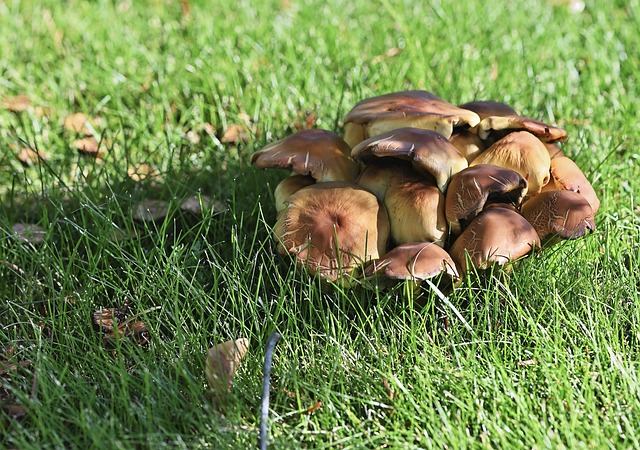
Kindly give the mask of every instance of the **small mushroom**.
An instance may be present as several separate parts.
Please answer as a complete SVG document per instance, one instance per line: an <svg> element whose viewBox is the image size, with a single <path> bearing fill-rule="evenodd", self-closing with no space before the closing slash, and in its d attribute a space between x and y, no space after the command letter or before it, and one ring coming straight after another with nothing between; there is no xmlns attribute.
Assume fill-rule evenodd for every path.
<svg viewBox="0 0 640 450"><path fill-rule="evenodd" d="M352 147L360 142L369 138L398 128L411 127L436 131L448 138L451 136L453 128L457 126L475 126L481 119L472 111L457 107L429 92L420 90L409 91L392 93L366 99L359 102L344 118L345 140Z"/></svg>
<svg viewBox="0 0 640 450"><path fill-rule="evenodd" d="M450 248L450 255L463 275L468 272L467 259L476 268L482 270L487 269L496 264L500 266L526 255L535 247L540 247L540 240L536 231L528 221L515 211L508 208L493 207L484 211L474 218Z"/></svg>
<svg viewBox="0 0 640 450"><path fill-rule="evenodd" d="M278 240L278 249L280 253L293 255L299 265L307 267L311 274L316 274L331 282L346 281L358 266L385 253L389 232L389 223L386 210L373 194L360 187L345 182L328 182L314 184L301 189L289 197L287 204L274 228L275 235Z"/></svg>
<svg viewBox="0 0 640 450"><path fill-rule="evenodd" d="M444 248L447 231L447 226L445 216L445 197L435 183L433 176L421 174L410 168L402 172L400 176L393 177L390 182L384 198L384 204L388 213L392 240L397 244L412 242L432 241Z"/></svg>
<svg viewBox="0 0 640 450"><path fill-rule="evenodd" d="M573 160L567 157L556 157L551 160L550 165L550 171L555 187L559 190L565 190L577 192L585 197L589 203L595 216L599 208L600 201L591 184L583 173Z"/></svg>
<svg viewBox="0 0 640 450"><path fill-rule="evenodd" d="M549 240L552 244L561 239L576 239L595 230L594 213L588 201L578 192L557 190L544 192L528 200L522 205L521 212L523 216L535 229L541 240Z"/></svg>
<svg viewBox="0 0 640 450"><path fill-rule="evenodd" d="M467 223L480 213L487 203L507 203L519 206L527 192L527 182L521 175L513 170L486 164L480 164L463 170L452 177L447 191L445 209L445 213L451 234L458 235Z"/></svg>
<svg viewBox="0 0 640 450"><path fill-rule="evenodd" d="M490 164L514 170L522 175L528 182L529 195L536 195L550 180L550 157L543 143L528 131L517 131L509 134L496 142L471 163L471 167L483 164Z"/></svg>
<svg viewBox="0 0 640 450"><path fill-rule="evenodd" d="M283 179L276 187L274 191L275 204L277 213L279 213L286 208L288 198L296 192L303 188L315 183L315 180L311 176L297 175L293 175Z"/></svg>
<svg viewBox="0 0 640 450"><path fill-rule="evenodd" d="M445 192L450 177L468 166L467 160L458 151L445 137L435 131L412 128L399 128L368 139L355 146L352 150L351 155L356 160L364 161L373 157L392 157L410 161L418 171L431 174L436 180L441 191Z"/></svg>
<svg viewBox="0 0 640 450"><path fill-rule="evenodd" d="M472 101L458 106L461 108L471 110L479 116L481 120L487 117L494 116L518 116L517 112L510 106L501 102L485 100L486 101Z"/></svg>
<svg viewBox="0 0 640 450"><path fill-rule="evenodd" d="M351 149L342 138L335 133L326 130L316 129L308 129L298 132L276 142L269 144L252 155L251 162L261 169L268 168L279 168L291 170L300 175L309 175L319 182L334 181L353 182L359 173L359 166L349 156Z"/></svg>
<svg viewBox="0 0 640 450"><path fill-rule="evenodd" d="M491 116L483 118L477 126L477 133L483 139L488 139L490 135L496 132L504 132L509 133L515 131L527 131L539 138L542 141L551 143L564 140L567 136L567 132L563 129L556 127L534 119L514 115L512 116ZM505 133L498 133L499 139Z"/></svg>
<svg viewBox="0 0 640 450"><path fill-rule="evenodd" d="M409 280L417 283L444 274L453 280L459 279L459 275L455 265L449 254L443 249L432 242L413 242L397 246L379 259L372 261L364 271L366 277L386 278L394 281Z"/></svg>
<svg viewBox="0 0 640 450"><path fill-rule="evenodd" d="M458 129L460 130L455 130L449 140L454 147L458 150L460 154L464 156L468 163L470 163L482 153L488 147L487 142L483 140L474 132L468 129Z"/></svg>

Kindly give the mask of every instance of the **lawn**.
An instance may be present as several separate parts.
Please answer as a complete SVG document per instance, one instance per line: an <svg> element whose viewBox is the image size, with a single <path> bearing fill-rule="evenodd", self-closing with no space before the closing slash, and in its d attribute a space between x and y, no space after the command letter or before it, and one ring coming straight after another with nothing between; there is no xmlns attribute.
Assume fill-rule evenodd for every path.
<svg viewBox="0 0 640 450"><path fill-rule="evenodd" d="M265 345L271 332L282 334L273 359L269 435L272 448L640 448L640 292L640 219L634 191L640 189L639 140L640 6L637 1L588 1L574 12L569 1L315 1L106 1L0 0L0 373L0 448L243 448L257 445ZM250 164L251 153L306 126L342 132L342 118L361 98L408 89L426 89L455 104L483 98L509 103L524 115L563 126L570 135L563 148L589 178L602 202L593 235L559 244L492 275L468 278L443 301L426 286L419 296L403 285L387 291L374 285L330 289L278 254L270 231L275 223L274 188L287 172L257 169ZM245 337L250 347L228 394L213 393L205 381L206 350L219 342ZM145 329L108 337L92 318L107 308L118 308L122 318ZM25 166L17 156L24 147L41 154ZM20 239L15 232L20 224L40 226ZM153 208L168 210L155 220L139 214ZM71 124L71 114L88 117L91 126Z"/></svg>

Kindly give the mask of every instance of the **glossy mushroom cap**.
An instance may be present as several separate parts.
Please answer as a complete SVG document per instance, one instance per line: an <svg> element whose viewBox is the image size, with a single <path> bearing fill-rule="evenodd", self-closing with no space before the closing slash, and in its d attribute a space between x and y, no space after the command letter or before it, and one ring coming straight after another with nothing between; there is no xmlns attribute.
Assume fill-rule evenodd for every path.
<svg viewBox="0 0 640 450"><path fill-rule="evenodd" d="M399 128L368 139L355 146L352 150L351 155L356 160L365 161L373 157L392 157L410 161L418 171L431 174L436 180L438 187L445 193L450 176L469 166L466 160L451 143L440 134L434 131L414 128Z"/></svg>
<svg viewBox="0 0 640 450"><path fill-rule="evenodd" d="M504 103L493 101L473 101L458 106L461 108L470 110L478 114L481 120L490 116L518 116L517 112L510 106Z"/></svg>
<svg viewBox="0 0 640 450"><path fill-rule="evenodd" d="M496 142L471 163L471 167L483 164L490 164L514 170L524 177L528 183L529 195L536 195L550 180L550 159L549 154L541 141L529 132L520 131L511 133Z"/></svg>
<svg viewBox="0 0 640 450"><path fill-rule="evenodd" d="M461 273L468 273L467 254L470 262L475 268L483 270L489 268L494 264L503 265L510 261L517 259L527 254L535 247L540 247L540 240L535 229L517 212L507 208L493 207L484 211L474 218L450 248L450 254Z"/></svg>
<svg viewBox="0 0 640 450"><path fill-rule="evenodd" d="M295 256L298 265L307 267L311 274L317 274L326 280L334 282L348 277L358 266L385 253L389 232L389 223L386 211L374 195L362 188L348 183L336 182L328 182L315 184L299 190L289 198L287 208L282 212L274 230L278 243L279 252Z"/></svg>
<svg viewBox="0 0 640 450"><path fill-rule="evenodd" d="M535 229L541 240L556 237L562 239L575 239L595 230L594 214L590 205L586 199L577 192L556 190L544 192L528 200L522 205L521 212L523 216Z"/></svg>
<svg viewBox="0 0 640 450"><path fill-rule="evenodd" d="M459 275L454 263L449 254L440 247L431 242L414 242L399 245L380 258L371 262L365 270L365 276L382 276L394 280L411 280L415 281L424 280L436 277L443 273L455 280L459 279Z"/></svg>
<svg viewBox="0 0 640 450"><path fill-rule="evenodd" d="M503 131L507 132L520 131L527 131L534 135L544 142L555 142L564 140L567 136L567 132L563 129L556 127L534 119L514 115L512 116L491 116L483 118L476 128L479 136L483 139L488 139L491 133Z"/></svg>
<svg viewBox="0 0 640 450"><path fill-rule="evenodd" d="M334 181L340 181L353 182L359 173L359 166L349 156L351 149L341 137L331 131L316 129L308 129L296 133L266 146L252 155L251 162L261 169L268 168L278 168L291 170L300 175L309 175L319 182Z"/></svg>
<svg viewBox="0 0 640 450"><path fill-rule="evenodd" d="M480 213L488 202L496 202L507 203L519 206L527 192L527 182L521 175L513 170L486 164L481 164L463 170L452 177L447 191L445 211L451 234L458 235L467 223Z"/></svg>
<svg viewBox="0 0 640 450"><path fill-rule="evenodd" d="M355 184L364 188L373 193L383 203L387 191L390 184L394 178L402 177L406 174L415 172L410 162L397 159L398 158L375 158L368 161L356 179Z"/></svg>
<svg viewBox="0 0 640 450"><path fill-rule="evenodd" d="M286 208L289 197L301 189L317 182L311 176L297 175L293 175L283 179L276 187L274 191L274 195L276 210L278 213Z"/></svg>
<svg viewBox="0 0 640 450"><path fill-rule="evenodd" d="M599 208L600 201L591 184L577 165L569 157L556 157L551 160L550 166L550 170L555 186L558 190L565 190L577 192L585 197L589 203L595 216Z"/></svg>
<svg viewBox="0 0 640 450"><path fill-rule="evenodd" d="M399 128L410 127L426 129L436 131L448 138L455 126L475 126L481 119L472 111L457 107L443 100L434 94L426 91L414 90L387 94L360 101L344 118L345 128L345 141L353 147L360 142L371 137Z"/></svg>

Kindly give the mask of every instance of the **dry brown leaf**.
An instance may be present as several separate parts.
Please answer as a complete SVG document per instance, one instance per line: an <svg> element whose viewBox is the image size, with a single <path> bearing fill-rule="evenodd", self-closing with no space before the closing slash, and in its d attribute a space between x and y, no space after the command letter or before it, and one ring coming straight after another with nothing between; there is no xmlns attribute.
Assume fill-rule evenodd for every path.
<svg viewBox="0 0 640 450"><path fill-rule="evenodd" d="M389 59L399 55L403 52L403 49L398 47L393 47L389 49L383 54L379 55L378 55L372 59L373 64L374 63L379 63L385 59Z"/></svg>
<svg viewBox="0 0 640 450"><path fill-rule="evenodd" d="M321 401L318 401L312 406L303 412L303 414L310 414L317 410L321 408L323 404Z"/></svg>
<svg viewBox="0 0 640 450"><path fill-rule="evenodd" d="M24 95L17 95L19 96L6 97L2 99L2 107L10 111L17 112L23 112L27 110L31 107L31 102L28 96Z"/></svg>
<svg viewBox="0 0 640 450"><path fill-rule="evenodd" d="M17 156L19 160L25 167L32 166L38 163L40 159L47 160L45 152L39 152L30 148L26 147L21 149L17 152Z"/></svg>
<svg viewBox="0 0 640 450"><path fill-rule="evenodd" d="M17 419L22 417L26 415L26 410L22 407L18 405L11 405L7 406L4 406L3 408L7 414L13 418L13 419Z"/></svg>
<svg viewBox="0 0 640 450"><path fill-rule="evenodd" d="M226 205L222 202L218 200L212 200L211 197L204 195L196 195L189 197L180 205L180 209L197 216L202 216L202 208L211 209L212 212L218 213L226 211L227 209Z"/></svg>
<svg viewBox="0 0 640 450"><path fill-rule="evenodd" d="M109 308L101 308L95 311L93 315L93 322L100 330L105 344L111 344L117 339L125 337L131 337L140 345L146 345L150 342L150 337L145 323L141 321L134 321L132 318L126 319L130 311L126 299L123 307Z"/></svg>
<svg viewBox="0 0 640 450"><path fill-rule="evenodd" d="M247 353L248 349L248 338L241 338L239 339L227 341L210 348L206 359L205 372L207 380L211 388L216 391L227 391L231 386L232 380L236 372Z"/></svg>
<svg viewBox="0 0 640 450"><path fill-rule="evenodd" d="M133 218L140 221L151 222L165 218L168 213L169 203L162 200L154 200L146 199L134 206L133 213Z"/></svg>
<svg viewBox="0 0 640 450"><path fill-rule="evenodd" d="M0 360L0 376L6 375L10 373L29 366L32 363L28 360L24 360L20 361L16 364L9 361L4 360Z"/></svg>
<svg viewBox="0 0 640 450"><path fill-rule="evenodd" d="M233 124L228 127L223 136L220 140L220 142L225 143L234 144L243 143L247 143L249 139L244 126L236 124Z"/></svg>
<svg viewBox="0 0 640 450"><path fill-rule="evenodd" d="M96 117L91 119L86 115L82 113L75 113L66 117L64 121L63 127L67 130L74 133L84 134L86 136L91 136L93 133L92 127L94 129L100 126L101 122L101 117Z"/></svg>
<svg viewBox="0 0 640 450"><path fill-rule="evenodd" d="M41 244L44 240L45 230L43 227L33 224L19 223L15 223L12 228L15 236L24 241L28 242L32 244Z"/></svg>
<svg viewBox="0 0 640 450"><path fill-rule="evenodd" d="M517 366L522 367L526 366L535 365L537 364L537 361L533 359L528 359L530 360L523 360L518 362L517 365Z"/></svg>
<svg viewBox="0 0 640 450"><path fill-rule="evenodd" d="M146 179L147 178L157 177L159 174L151 165L147 164L136 164L130 167L129 167L127 171L128 175L133 181L138 182Z"/></svg>
<svg viewBox="0 0 640 450"><path fill-rule="evenodd" d="M92 157L97 158L102 158L104 155L104 147L100 148L98 141L93 137L88 137L86 138L78 139L72 142L71 146L77 150L81 154Z"/></svg>

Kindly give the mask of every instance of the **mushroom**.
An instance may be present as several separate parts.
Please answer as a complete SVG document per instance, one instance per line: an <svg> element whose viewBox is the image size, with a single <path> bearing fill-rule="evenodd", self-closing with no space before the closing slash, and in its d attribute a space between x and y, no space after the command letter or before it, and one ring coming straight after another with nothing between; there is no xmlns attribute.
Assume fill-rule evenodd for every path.
<svg viewBox="0 0 640 450"><path fill-rule="evenodd" d="M562 150L557 143L544 143L545 147L547 150L551 159L553 159L559 157L565 156Z"/></svg>
<svg viewBox="0 0 640 450"><path fill-rule="evenodd" d="M366 99L359 102L344 118L345 141L352 147L364 140L397 128L412 127L436 131L448 138L451 136L453 128L457 126L475 126L480 120L477 114L471 111L457 107L443 100L434 94L423 90L408 91L392 93Z"/></svg>
<svg viewBox="0 0 640 450"><path fill-rule="evenodd" d="M399 128L368 139L355 146L352 150L351 155L354 159L363 161L372 157L394 157L410 161L417 170L424 173L428 173L434 176L441 191L445 192L450 177L468 166L467 161L445 137L435 131L412 128Z"/></svg>
<svg viewBox="0 0 640 450"><path fill-rule="evenodd" d="M286 208L288 198L296 192L303 188L315 183L315 181L312 177L303 175L291 175L291 176L284 178L276 187L274 191L274 195L276 210L278 214Z"/></svg>
<svg viewBox="0 0 640 450"><path fill-rule="evenodd" d="M594 214L599 210L600 202L591 184L575 162L568 157L564 157L557 157L552 159L550 165L550 172L556 188L562 190L574 191L584 196L590 204Z"/></svg>
<svg viewBox="0 0 640 450"><path fill-rule="evenodd" d="M389 217L391 237L396 244L412 242L432 241L444 248L447 231L445 212L445 197L437 186L434 179L429 175L424 175L417 172L413 168L408 168L392 178L385 193L384 202Z"/></svg>
<svg viewBox="0 0 640 450"><path fill-rule="evenodd" d="M351 149L341 137L330 131L318 129L306 129L266 146L252 155L251 162L261 169L268 168L279 168L288 169L300 175L309 175L319 182L334 181L353 182L359 173L359 166L349 158Z"/></svg>
<svg viewBox="0 0 640 450"><path fill-rule="evenodd" d="M459 275L454 262L446 251L432 242L413 242L397 246L379 259L372 261L366 268L364 273L366 277L386 278L395 281L410 280L416 283L444 274L453 280L459 279Z"/></svg>
<svg viewBox="0 0 640 450"><path fill-rule="evenodd" d="M452 177L447 191L445 207L445 213L451 234L458 235L467 223L480 213L487 203L507 203L519 206L527 192L527 182L521 175L513 170L486 164L480 164L463 170Z"/></svg>
<svg viewBox="0 0 640 450"><path fill-rule="evenodd" d="M502 131L508 133L515 131L528 131L537 137L542 141L551 143L563 140L567 137L567 132L563 129L556 127L534 119L513 115L507 116L489 116L482 119L477 127L477 133L483 139L488 139L490 134ZM500 138L505 133L497 133Z"/></svg>
<svg viewBox="0 0 640 450"><path fill-rule="evenodd" d="M454 130L452 135L449 139L450 143L457 149L460 154L464 156L468 163L470 163L482 153L488 147L487 142L483 140L474 132L468 129L461 129L457 130Z"/></svg>
<svg viewBox="0 0 640 450"><path fill-rule="evenodd" d="M517 116L517 112L510 106L501 102L485 100L486 101L476 101L468 102L458 106L461 108L470 110L474 112L479 116L481 120L490 116Z"/></svg>
<svg viewBox="0 0 640 450"><path fill-rule="evenodd" d="M468 272L467 261L474 267L482 270L487 269L496 264L502 266L508 262L519 258L527 254L535 247L540 247L540 240L536 231L525 218L512 209L499 207L492 207L487 209L474 218L453 244L450 250L450 255L463 275Z"/></svg>
<svg viewBox="0 0 640 450"><path fill-rule="evenodd" d="M355 182L355 184L368 190L374 194L381 202L383 201L390 183L394 177L402 177L404 173L411 172L415 172L410 162L388 157L390 158L376 158L367 162Z"/></svg>
<svg viewBox="0 0 640 450"><path fill-rule="evenodd" d="M550 157L543 143L528 131L517 131L509 134L496 142L471 163L471 167L483 164L490 164L514 170L522 175L528 182L529 195L536 195L550 180Z"/></svg>
<svg viewBox="0 0 640 450"><path fill-rule="evenodd" d="M282 212L274 230L280 253L293 255L298 265L307 267L311 274L316 274L330 282L346 281L358 266L385 253L389 232L389 222L385 208L373 194L360 187L345 182L328 182L314 184L301 189L289 197L286 208Z"/></svg>
<svg viewBox="0 0 640 450"><path fill-rule="evenodd" d="M595 230L594 213L588 201L583 196L576 192L570 191L557 190L544 192L528 200L522 205L521 212L524 218L533 226L541 240L547 240L551 243L555 243L560 239L575 239Z"/></svg>

